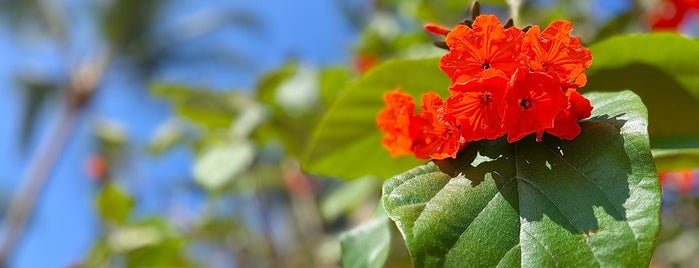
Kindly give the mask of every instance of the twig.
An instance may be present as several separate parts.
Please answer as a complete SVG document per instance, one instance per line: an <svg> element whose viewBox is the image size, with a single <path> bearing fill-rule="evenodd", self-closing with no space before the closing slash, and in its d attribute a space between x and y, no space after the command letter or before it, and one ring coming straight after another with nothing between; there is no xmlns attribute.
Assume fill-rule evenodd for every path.
<svg viewBox="0 0 699 268"><path fill-rule="evenodd" d="M10 203L4 224L4 234L0 243L0 267L6 267L9 257L24 233L25 228L33 213L37 201L57 160L71 136L78 121L78 117L93 95L96 88L99 83L111 57L110 51L82 64L73 72L67 92L67 104L61 111L53 130L49 132L49 139L34 156L29 164L19 187Z"/></svg>

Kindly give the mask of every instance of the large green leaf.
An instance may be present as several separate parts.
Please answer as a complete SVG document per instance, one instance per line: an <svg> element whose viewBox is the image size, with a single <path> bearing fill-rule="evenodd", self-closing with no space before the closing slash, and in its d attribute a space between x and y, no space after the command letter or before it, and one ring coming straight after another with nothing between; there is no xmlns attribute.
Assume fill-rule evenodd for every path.
<svg viewBox="0 0 699 268"><path fill-rule="evenodd" d="M360 178L366 175L374 175L384 179L409 169L421 163L411 156L392 158L381 145L382 134L376 125L375 119L380 110L384 107L383 98L384 93L400 87L419 101L420 94L430 91L441 93L445 96L449 85L449 78L441 72L438 66L438 59L422 59L420 60L396 60L387 62L377 67L342 92L315 131L307 151L303 164L306 171L320 175L336 176L348 179Z"/></svg>
<svg viewBox="0 0 699 268"><path fill-rule="evenodd" d="M574 141L563 141L545 134L542 142L537 142L532 135L512 145L503 139L470 143L456 160L431 162L386 181L383 190L383 200L388 216L394 221L404 237L416 267L511 267L515 266L536 267L643 267L649 264L658 230L661 194L649 147L646 110L638 97L629 91L618 93L596 93L587 95L595 107L592 118L581 122L582 132Z"/></svg>
<svg viewBox="0 0 699 268"><path fill-rule="evenodd" d="M613 91L629 89L639 95L649 110L649 131L653 147L681 147L690 146L699 147L699 121L691 116L699 114L699 54L699 42L673 33L655 33L643 35L614 37L590 46L594 60L588 72L589 83L581 91Z"/></svg>

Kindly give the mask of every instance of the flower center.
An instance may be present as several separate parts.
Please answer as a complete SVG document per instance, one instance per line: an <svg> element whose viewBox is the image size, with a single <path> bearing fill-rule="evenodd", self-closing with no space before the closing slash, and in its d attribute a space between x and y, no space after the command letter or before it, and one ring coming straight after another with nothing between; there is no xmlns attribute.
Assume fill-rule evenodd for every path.
<svg viewBox="0 0 699 268"><path fill-rule="evenodd" d="M534 107L529 99L521 99L519 102L520 105L523 110L530 110Z"/></svg>
<svg viewBox="0 0 699 268"><path fill-rule="evenodd" d="M490 63L488 60L485 60L482 65L482 67L485 71L486 70L491 68Z"/></svg>
<svg viewBox="0 0 699 268"><path fill-rule="evenodd" d="M480 100L482 105L489 105L492 100L492 95L489 93L487 92L481 95L481 100Z"/></svg>

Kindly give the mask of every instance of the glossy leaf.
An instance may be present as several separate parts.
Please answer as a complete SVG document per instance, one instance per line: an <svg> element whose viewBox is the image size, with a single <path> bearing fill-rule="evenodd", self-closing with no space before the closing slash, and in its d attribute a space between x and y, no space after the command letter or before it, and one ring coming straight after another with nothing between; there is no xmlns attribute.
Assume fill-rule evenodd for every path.
<svg viewBox="0 0 699 268"><path fill-rule="evenodd" d="M581 122L583 132L573 141L563 141L545 134L542 142L536 142L532 135L512 145L503 139L470 143L456 160L431 162L386 181L383 190L383 200L388 216L395 222L405 239L415 267L596 267L648 267L658 230L661 195L656 171L652 162L647 133L646 110L638 97L627 91L619 93L600 93L587 95L595 107L592 118Z"/></svg>
<svg viewBox="0 0 699 268"><path fill-rule="evenodd" d="M374 175L384 179L409 169L422 162L411 156L392 158L381 145L382 134L376 125L375 119L380 110L384 107L383 98L384 93L400 87L419 101L421 94L428 91L434 91L446 96L449 83L448 77L439 70L438 59L423 59L419 60L398 60L390 61L378 66L341 93L321 122L316 128L302 164L305 170L318 175L333 176L349 179L354 179L369 175ZM410 79L406 79L406 74L410 74Z"/></svg>
<svg viewBox="0 0 699 268"><path fill-rule="evenodd" d="M344 233L340 237L340 242L342 253L342 265L346 268L378 268L383 267L390 251L391 233L388 219L384 213L380 213L380 215L370 221L359 226Z"/></svg>
<svg viewBox="0 0 699 268"><path fill-rule="evenodd" d="M643 35L614 37L590 46L593 57L593 62L588 72L588 85L580 91L616 91L628 88L639 95L649 110L649 131L653 147L681 147L690 146L699 147L699 121L691 119L691 115L699 114L699 60L699 42L674 33L655 33Z"/></svg>

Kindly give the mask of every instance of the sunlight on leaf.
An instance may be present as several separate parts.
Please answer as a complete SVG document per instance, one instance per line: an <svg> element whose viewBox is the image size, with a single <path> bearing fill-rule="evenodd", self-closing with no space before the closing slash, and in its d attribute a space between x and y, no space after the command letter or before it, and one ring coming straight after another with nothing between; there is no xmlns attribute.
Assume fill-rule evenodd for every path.
<svg viewBox="0 0 699 268"><path fill-rule="evenodd" d="M546 134L540 143L531 136L511 145L503 139L475 142L468 145L456 159L431 162L386 181L383 190L383 199L388 216L394 221L405 239L415 267L491 267L495 266L554 267L646 267L650 260L659 226L660 190L648 143L646 111L639 98L626 90L620 93L586 94L595 107L592 117L581 122L582 133L573 141L563 141Z"/></svg>

